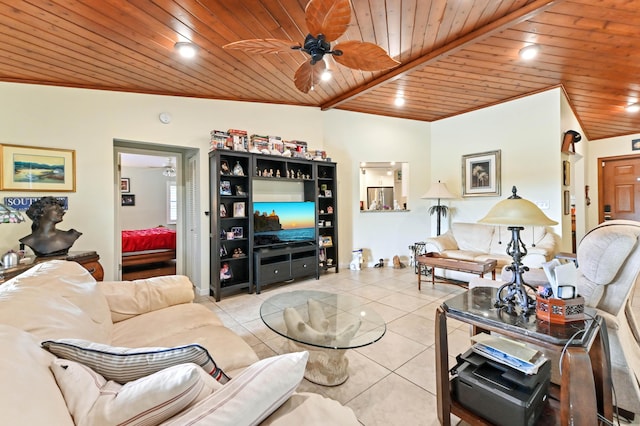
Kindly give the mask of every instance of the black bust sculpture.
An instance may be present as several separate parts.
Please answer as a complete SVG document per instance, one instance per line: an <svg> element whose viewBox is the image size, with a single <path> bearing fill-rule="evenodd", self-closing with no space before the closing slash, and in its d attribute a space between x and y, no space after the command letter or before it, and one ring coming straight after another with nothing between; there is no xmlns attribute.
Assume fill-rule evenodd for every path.
<svg viewBox="0 0 640 426"><path fill-rule="evenodd" d="M25 213L33 222L31 226L32 232L31 234L20 239L19 241L32 249L37 257L57 256L68 254L69 249L82 234L74 229L63 231L56 229L56 224L62 221L65 213L62 202L51 196L46 196L31 204Z"/></svg>

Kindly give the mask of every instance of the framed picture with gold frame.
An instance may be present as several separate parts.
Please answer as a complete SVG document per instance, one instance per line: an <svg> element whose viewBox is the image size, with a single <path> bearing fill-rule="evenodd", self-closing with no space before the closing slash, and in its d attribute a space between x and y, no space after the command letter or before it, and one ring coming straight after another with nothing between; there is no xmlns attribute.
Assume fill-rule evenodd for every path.
<svg viewBox="0 0 640 426"><path fill-rule="evenodd" d="M2 144L0 148L0 190L17 191L41 191L76 192L76 173L75 150L36 147Z"/></svg>

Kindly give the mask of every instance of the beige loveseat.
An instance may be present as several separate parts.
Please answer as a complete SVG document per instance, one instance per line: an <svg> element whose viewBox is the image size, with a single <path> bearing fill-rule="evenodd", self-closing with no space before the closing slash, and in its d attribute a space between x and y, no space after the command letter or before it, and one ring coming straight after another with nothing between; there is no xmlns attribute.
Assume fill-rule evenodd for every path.
<svg viewBox="0 0 640 426"><path fill-rule="evenodd" d="M424 241L424 252L435 252L445 257L464 260L483 261L490 259L497 259L496 275L499 280L502 268L512 262L512 258L505 253L512 236L506 226L499 226L470 223L454 222L446 233L436 237L428 238ZM540 226L526 227L520 234L522 242L526 245L528 254L522 259L523 264L531 268L541 268L543 263L552 259L560 250L560 237L547 228ZM468 282L474 275L457 271L441 270L436 267L436 275L446 278L460 280Z"/></svg>
<svg viewBox="0 0 640 426"><path fill-rule="evenodd" d="M38 264L28 271L0 285L0 370L1 382L0 415L5 425L63 425L156 424L238 425L262 423L276 425L339 424L359 425L352 411L335 401L316 394L294 392L302 377L308 353L287 354L259 361L255 353L243 339L224 326L218 317L203 305L192 303L194 296L192 283L184 276L159 277L131 282L96 282L84 268L73 262L55 260ZM144 356L173 354L175 349L196 348L232 379L227 382L215 379L209 364L207 370L193 361L177 364L153 373L129 368L132 357L124 348L156 347L157 352L144 352ZM118 353L109 359L126 360L112 371L100 372L98 368L68 357L56 357L52 352L56 348L79 348L80 353L99 363L106 347ZM143 376L123 384L106 376L125 373ZM146 357L145 369L158 360ZM170 356L161 362L176 362Z"/></svg>

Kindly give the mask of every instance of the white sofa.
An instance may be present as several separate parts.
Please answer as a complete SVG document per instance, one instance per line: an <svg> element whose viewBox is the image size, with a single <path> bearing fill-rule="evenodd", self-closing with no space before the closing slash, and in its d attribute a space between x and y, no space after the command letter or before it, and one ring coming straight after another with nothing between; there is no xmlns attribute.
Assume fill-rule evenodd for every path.
<svg viewBox="0 0 640 426"><path fill-rule="evenodd" d="M435 252L444 257L465 260L482 261L497 259L496 278L500 279L502 268L512 262L512 258L506 253L507 248L512 236L506 226L498 226L473 223L454 222L448 231L439 236L428 238L424 241L424 252ZM560 237L548 228L541 226L526 227L520 234L522 242L526 245L527 254L522 260L523 264L531 268L541 268L543 263L552 259L560 250ZM443 277L467 282L475 276L464 272L436 269L436 275Z"/></svg>
<svg viewBox="0 0 640 426"><path fill-rule="evenodd" d="M193 284L184 276L159 277L131 282L96 282L86 270L75 262L52 260L37 265L0 286L0 371L1 381L0 417L14 425L107 425L120 423L149 425L156 424L240 425L245 424L283 425L336 424L360 425L352 411L335 401L316 394L294 392L302 377L307 357L306 352L279 356L260 361L249 345L225 326L213 312L201 304L193 303ZM224 385L194 362L181 363L151 374L128 370L132 356L118 353L112 359L127 361L112 372L103 372L70 356L56 357L54 347L79 349L78 354L98 357L96 362L103 362L104 349L154 347L158 348L195 347L211 358L231 379ZM107 376L126 372L144 376L122 384ZM175 352L159 349L150 356ZM162 362L176 362L171 357ZM144 367L155 364L151 359Z"/></svg>

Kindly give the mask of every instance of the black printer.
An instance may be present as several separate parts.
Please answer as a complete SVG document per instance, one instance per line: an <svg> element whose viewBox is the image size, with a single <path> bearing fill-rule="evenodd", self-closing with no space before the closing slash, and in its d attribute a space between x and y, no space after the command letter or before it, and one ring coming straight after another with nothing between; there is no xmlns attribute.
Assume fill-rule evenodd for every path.
<svg viewBox="0 0 640 426"><path fill-rule="evenodd" d="M451 371L454 376L451 381L453 396L461 405L487 420L499 426L533 426L542 412L547 396L550 380L551 365L549 359L539 368L537 374L529 375L510 367L488 359L470 349L457 357L458 363Z"/></svg>

